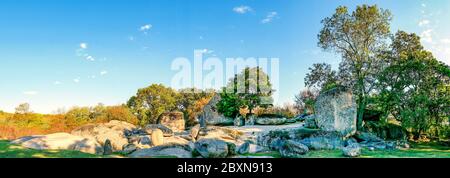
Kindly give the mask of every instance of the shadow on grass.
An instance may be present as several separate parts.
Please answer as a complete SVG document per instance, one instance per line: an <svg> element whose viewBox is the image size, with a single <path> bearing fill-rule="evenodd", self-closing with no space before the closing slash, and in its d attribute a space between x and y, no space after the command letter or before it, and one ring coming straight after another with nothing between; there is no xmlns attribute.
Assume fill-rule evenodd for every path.
<svg viewBox="0 0 450 178"><path fill-rule="evenodd" d="M80 151L62 150L37 150L25 148L21 146L10 144L10 141L6 141L2 140L4 141L0 141L0 158L101 158L102 156L79 152Z"/></svg>

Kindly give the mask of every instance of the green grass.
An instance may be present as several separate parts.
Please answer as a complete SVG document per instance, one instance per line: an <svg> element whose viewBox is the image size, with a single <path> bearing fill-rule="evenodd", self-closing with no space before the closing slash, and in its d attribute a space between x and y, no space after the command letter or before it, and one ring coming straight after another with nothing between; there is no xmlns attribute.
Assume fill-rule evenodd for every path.
<svg viewBox="0 0 450 178"><path fill-rule="evenodd" d="M366 149L362 149L362 156L359 158L450 158L450 148L436 144L432 143L414 143L416 144L411 144L412 148L405 150L380 150L370 151ZM344 158L341 150L323 150L319 151L311 151L304 155L305 158Z"/></svg>
<svg viewBox="0 0 450 178"><path fill-rule="evenodd" d="M0 141L0 158L115 158L120 158L120 155L102 156L67 150L37 150L25 148L24 147L12 144L8 141ZM380 151L382 150L371 151L363 149L361 158L450 158L450 148L448 147L432 143L414 143L416 144L411 144L412 148L405 150ZM341 150L323 150L319 151L311 151L301 157L308 158L344 158ZM263 153L247 154L243 156L270 156L276 158L281 158L281 155L277 152L261 152ZM160 156L159 158L175 158L171 156Z"/></svg>
<svg viewBox="0 0 450 178"><path fill-rule="evenodd" d="M11 145L9 141L4 141L0 140L0 158L101 158L104 156L100 156L81 152L77 151L63 150L37 150L25 148L24 147L12 144Z"/></svg>

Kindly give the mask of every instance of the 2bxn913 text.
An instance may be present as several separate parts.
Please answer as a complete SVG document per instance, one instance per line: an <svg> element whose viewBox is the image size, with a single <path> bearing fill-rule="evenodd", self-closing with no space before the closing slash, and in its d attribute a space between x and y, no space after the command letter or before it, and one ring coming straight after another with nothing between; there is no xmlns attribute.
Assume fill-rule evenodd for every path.
<svg viewBox="0 0 450 178"><path fill-rule="evenodd" d="M222 173L270 173L273 171L272 164L273 163L223 163L221 164L222 168Z"/></svg>

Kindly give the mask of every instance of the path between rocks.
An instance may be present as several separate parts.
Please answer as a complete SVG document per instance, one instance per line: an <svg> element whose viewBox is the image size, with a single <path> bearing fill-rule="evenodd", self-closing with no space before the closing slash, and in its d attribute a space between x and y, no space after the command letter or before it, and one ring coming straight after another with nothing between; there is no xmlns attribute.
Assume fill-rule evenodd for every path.
<svg viewBox="0 0 450 178"><path fill-rule="evenodd" d="M262 125L244 126L240 127L234 126L230 126L226 127L229 128L240 131L244 133L244 135L243 135L246 139L256 141L257 136L263 134L269 133L270 131L281 130L287 130L298 129L304 127L304 123L293 123L295 124L283 125L267 125L269 126Z"/></svg>

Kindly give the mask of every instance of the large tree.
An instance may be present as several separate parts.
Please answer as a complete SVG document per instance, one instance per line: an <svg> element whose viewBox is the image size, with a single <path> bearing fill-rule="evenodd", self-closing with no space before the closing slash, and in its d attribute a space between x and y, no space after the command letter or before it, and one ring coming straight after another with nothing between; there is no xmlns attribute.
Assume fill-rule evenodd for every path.
<svg viewBox="0 0 450 178"><path fill-rule="evenodd" d="M177 107L177 92L172 89L161 84L154 84L146 88L139 89L136 95L130 98L127 104L128 106L138 118L140 120L140 124L143 125L151 123L151 124L156 122L158 117L163 113L169 111L174 111Z"/></svg>
<svg viewBox="0 0 450 178"><path fill-rule="evenodd" d="M366 5L358 6L354 12L349 13L348 8L343 6L338 7L333 15L322 20L323 28L318 36L319 40L318 45L325 50L330 50L342 55L342 61L339 68L339 75L342 83L341 84L352 89L357 98L358 110L358 129L362 128L363 115L367 104L367 99L371 92L374 88L376 80L376 75L381 69L383 59L380 57L386 49L390 31L391 14L388 10L380 9L376 5L370 6Z"/></svg>
<svg viewBox="0 0 450 178"><path fill-rule="evenodd" d="M240 73L235 75L235 77L231 78L229 82L221 94L221 100L218 104L218 110L226 116L229 117L236 117L239 113L239 109L243 108L247 108L249 110L249 114L253 114L253 109L259 106L263 107L267 107L273 104L273 100L271 97L273 91L272 86L270 82L269 77L260 67L255 67L251 68L247 67Z"/></svg>

